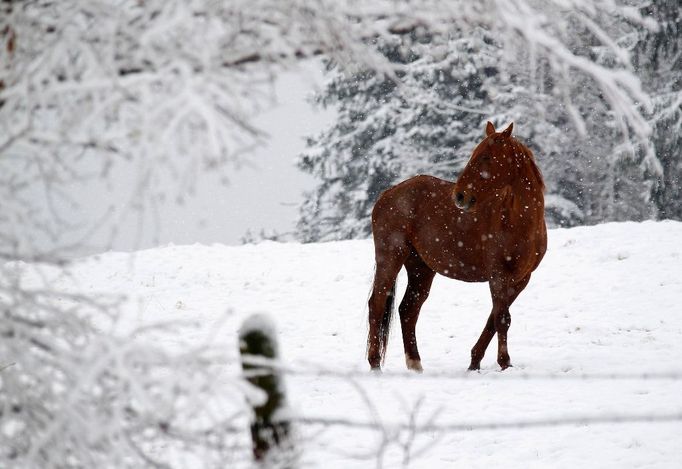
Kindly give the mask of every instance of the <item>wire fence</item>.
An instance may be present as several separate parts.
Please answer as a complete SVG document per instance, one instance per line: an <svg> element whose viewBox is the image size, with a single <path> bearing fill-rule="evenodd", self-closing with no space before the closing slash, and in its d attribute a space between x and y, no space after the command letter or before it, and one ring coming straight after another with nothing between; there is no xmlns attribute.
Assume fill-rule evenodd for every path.
<svg viewBox="0 0 682 469"><path fill-rule="evenodd" d="M320 418L310 417L299 417L292 419L292 423L321 426L340 426L353 428L377 430L387 428L396 431L412 431L418 433L434 432L443 433L482 430L526 429L574 425L581 426L593 424L657 423L682 422L682 411L657 414L617 414L564 416L553 418L504 421L500 422L465 422L440 424L432 423L414 425L407 423L381 424L377 422L365 422L348 419L324 417Z"/></svg>
<svg viewBox="0 0 682 469"><path fill-rule="evenodd" d="M331 377L346 379L355 379L362 378L371 379L379 377L383 379L403 379L407 378L425 380L433 379L446 380L461 380L472 381L478 379L506 380L583 381L682 381L682 371L673 370L645 372L614 372L610 373L596 372L576 372L554 373L528 372L514 372L513 367L503 372L493 371L489 372L467 371L459 372L433 371L418 373L411 371L396 371L376 373L361 370L341 371L313 364L294 367L281 364L273 364L272 366L286 374L294 376L308 376Z"/></svg>
<svg viewBox="0 0 682 469"><path fill-rule="evenodd" d="M395 414L384 418L372 390L377 380L415 383L428 381L461 382L578 382L588 383L629 382L682 382L682 370L607 372L586 372L569 370L561 373L529 372L512 369L503 373L494 371L458 372L436 371L417 373L410 371L377 373L359 369L343 370L310 362L286 364L275 358L250 354L242 352L243 377L253 383L268 376L338 380L346 381L356 391L367 412L367 417L363 419L340 415L321 416L306 412L287 413L287 425L302 428L309 428L312 435L336 428L341 428L378 433L379 437L375 453L378 467L383 467L383 459L388 447L397 446L403 453L403 467L409 467L409 461L435 444L431 443L416 452L415 442L419 436L436 436L436 440L454 432L495 431L550 428L572 426L643 424L665 424L682 422L682 402L670 406L670 410L632 411L587 411L530 418L518 418L496 415L494 420L444 421L440 408L424 416L422 404L427 400L422 396L396 418Z"/></svg>
<svg viewBox="0 0 682 469"><path fill-rule="evenodd" d="M264 366L258 371L246 372L245 376L253 376L253 373L270 373L274 370L279 373L295 377L333 378L350 381L357 389L359 380L396 379L472 381L478 380L507 381L575 381L584 382L627 381L682 381L682 371L675 370L642 372L614 372L610 373L588 372L543 373L533 372L454 372L438 371L418 374L412 371L378 373L359 370L343 371L312 363L306 363L295 366L287 365L277 361L254 356L242 358L249 364ZM682 422L682 407L669 412L657 413L618 413L566 415L549 418L506 421L484 422L430 423L418 425L411 423L388 423L376 421L365 421L334 417L299 416L292 419L292 423L315 426L338 426L365 429L373 429L390 428L396 431L407 430L421 432L453 432L483 430L522 429L574 425ZM359 394L364 392L358 389Z"/></svg>

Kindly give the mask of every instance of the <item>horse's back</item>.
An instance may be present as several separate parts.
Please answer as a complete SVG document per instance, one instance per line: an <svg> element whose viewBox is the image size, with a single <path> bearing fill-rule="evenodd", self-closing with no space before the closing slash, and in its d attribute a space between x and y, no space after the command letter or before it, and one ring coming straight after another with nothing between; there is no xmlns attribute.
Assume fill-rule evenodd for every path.
<svg viewBox="0 0 682 469"><path fill-rule="evenodd" d="M428 217L430 224L435 222L443 225L447 217L457 210L452 201L452 191L455 183L427 175L418 175L402 182L388 189L382 193L375 204L372 214L372 230L376 248L413 244L421 228Z"/></svg>
<svg viewBox="0 0 682 469"><path fill-rule="evenodd" d="M377 200L372 212L372 221L373 231L391 228L396 225L404 229L408 228L406 223L414 220L419 216L420 208L424 201L430 200L435 201L446 201L450 198L455 183L428 175L419 175L408 179L384 191Z"/></svg>

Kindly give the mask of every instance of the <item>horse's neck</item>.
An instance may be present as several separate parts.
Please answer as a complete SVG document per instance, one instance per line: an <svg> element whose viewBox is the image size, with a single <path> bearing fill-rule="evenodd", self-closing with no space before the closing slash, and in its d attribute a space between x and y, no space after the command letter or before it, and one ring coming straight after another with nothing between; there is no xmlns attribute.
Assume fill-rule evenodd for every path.
<svg viewBox="0 0 682 469"><path fill-rule="evenodd" d="M530 217L534 220L544 219L544 182L538 168L530 156L529 155L522 164L526 166L522 171L522 175L516 180L512 186L512 192L513 196L512 205L515 207L510 216L519 221L524 218ZM529 220L525 220L527 224Z"/></svg>
<svg viewBox="0 0 682 469"><path fill-rule="evenodd" d="M500 214L505 225L510 225L518 228L526 226L529 230L534 230L538 220L544 220L544 196L542 187L537 187L532 181L522 180L518 183L504 188L499 195L500 205L499 207L500 211L491 213L491 217L500 217Z"/></svg>

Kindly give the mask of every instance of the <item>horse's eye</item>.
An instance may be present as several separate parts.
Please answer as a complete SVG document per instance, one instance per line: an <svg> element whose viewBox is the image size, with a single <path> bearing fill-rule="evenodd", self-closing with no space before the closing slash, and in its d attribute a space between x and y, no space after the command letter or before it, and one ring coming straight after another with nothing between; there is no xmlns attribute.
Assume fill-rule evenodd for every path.
<svg viewBox="0 0 682 469"><path fill-rule="evenodd" d="M489 179L491 176L490 172L484 170L480 172L480 175L482 179Z"/></svg>

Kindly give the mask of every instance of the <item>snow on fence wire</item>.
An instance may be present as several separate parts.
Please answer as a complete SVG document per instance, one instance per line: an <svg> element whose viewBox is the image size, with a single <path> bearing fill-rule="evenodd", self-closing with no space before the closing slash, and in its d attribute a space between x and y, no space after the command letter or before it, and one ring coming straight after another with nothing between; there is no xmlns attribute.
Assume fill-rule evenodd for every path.
<svg viewBox="0 0 682 469"><path fill-rule="evenodd" d="M573 374L567 373L549 373L523 372L511 374L507 373L490 373L482 375L487 379L504 380L539 380L564 381L613 380L617 381L632 380L647 380L682 381L682 371L669 370L657 372L580 373ZM310 362L304 363L305 368L299 368L288 366L278 362L267 361L268 366L274 367L282 373L291 375L325 377L346 378L350 379L365 378L369 379L376 378L375 374L368 371L340 371ZM418 374L413 371L394 371L380 374L381 379L410 378L431 379L468 380L476 379L480 374L469 371L456 372L438 371ZM254 357L247 359L257 362L266 363L261 357Z"/></svg>
<svg viewBox="0 0 682 469"><path fill-rule="evenodd" d="M405 423L398 423L382 425L376 422L365 422L339 418L326 418L302 417L290 419L292 423L326 426L340 426L379 430L383 427L398 431L433 432L442 433L479 430L490 430L523 429L572 425L631 423L665 423L682 421L682 411L666 414L612 414L596 415L566 416L554 418L519 420L503 422L478 422L441 424L431 423L416 425Z"/></svg>
<svg viewBox="0 0 682 469"><path fill-rule="evenodd" d="M278 456L268 457L282 460L282 453L290 461L296 461L296 456L291 442L287 437L280 439L276 425L284 425L287 435L292 424L322 427L332 427L336 426L378 431L384 435L382 449L386 446L387 441L401 433L416 434L429 432L442 434L465 431L522 429L594 424L658 423L682 422L682 409L661 413L615 413L568 415L550 418L444 423L436 423L433 417L425 423L416 423L416 415L422 402L421 398L415 405L408 422L382 422L373 411L374 420L366 421L334 417L294 416L286 411L286 396L281 379L282 375L343 379L352 384L370 409L375 410L367 394L358 381L363 379L376 380L376 374L365 371L340 371L312 363L303 363L298 367L285 365L277 359L277 344L274 326L265 316L259 315L246 320L240 332L240 350L244 378L259 387L268 395L265 399L253 404L253 419L252 426L253 450L256 460L264 459L263 449L278 448ZM659 372L593 373L563 374L543 373L486 374L485 378L503 381L513 380L590 381L682 381L682 371L672 370ZM475 380L477 375L466 372L435 372L419 375L418 379L459 380ZM253 430L263 422L262 412L263 406L270 406L269 412L281 419L262 436ZM415 372L393 372L382 374L380 379L415 378ZM264 341L264 345L253 346L254 337ZM244 430L232 426L231 431L239 432ZM262 387L259 382L270 383ZM263 348L267 353L257 352ZM280 409L273 409L280 404Z"/></svg>

